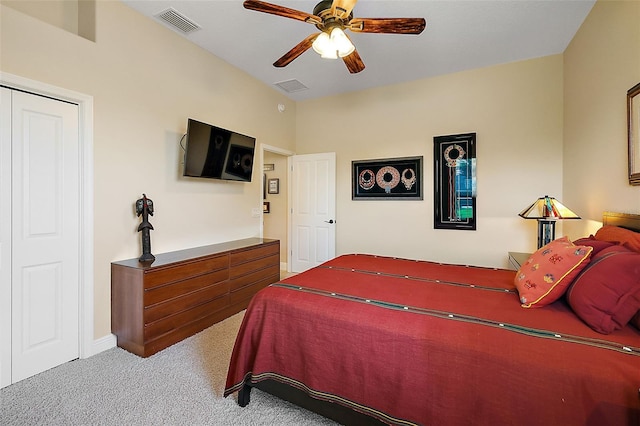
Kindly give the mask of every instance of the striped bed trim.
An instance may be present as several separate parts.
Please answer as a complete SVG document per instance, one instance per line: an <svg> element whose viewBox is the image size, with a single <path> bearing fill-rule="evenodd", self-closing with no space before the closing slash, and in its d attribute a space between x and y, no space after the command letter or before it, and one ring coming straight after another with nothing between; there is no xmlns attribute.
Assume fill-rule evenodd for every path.
<svg viewBox="0 0 640 426"><path fill-rule="evenodd" d="M443 280L433 278L421 277L400 274L386 273L374 271L351 268L331 266L327 265L322 265L317 268L320 269L328 269L351 272L376 276L382 276L394 278L405 279L422 282L427 282L466 288L473 288L483 290L505 293L517 294L517 289L509 289L479 285L471 283L467 283Z"/></svg>
<svg viewBox="0 0 640 426"><path fill-rule="evenodd" d="M371 305L381 308L432 316L448 320L466 322L500 329L511 332L535 337L561 341L606 349L634 356L640 356L640 347L629 347L615 342L560 333L548 330L533 328L466 315L426 308L408 306L380 300L367 299L362 297L316 289L278 282L270 285L270 286L343 300Z"/></svg>
<svg viewBox="0 0 640 426"><path fill-rule="evenodd" d="M334 394L320 391L311 388L299 381L273 372L266 372L255 374L248 372L244 377L242 381L224 390L224 397L238 391L246 384L254 385L262 381L270 379L296 388L304 392L314 399L329 402L336 403L372 417L391 425L418 426L418 424L391 416L381 411L371 408Z"/></svg>

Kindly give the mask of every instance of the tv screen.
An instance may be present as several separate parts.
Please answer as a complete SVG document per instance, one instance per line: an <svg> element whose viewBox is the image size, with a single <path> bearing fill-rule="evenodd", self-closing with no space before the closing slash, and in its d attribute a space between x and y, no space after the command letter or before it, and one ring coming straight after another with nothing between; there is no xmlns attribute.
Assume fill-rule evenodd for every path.
<svg viewBox="0 0 640 426"><path fill-rule="evenodd" d="M184 176L218 179L251 182L255 146L255 138L207 124L193 119L189 119L187 128L184 167Z"/></svg>

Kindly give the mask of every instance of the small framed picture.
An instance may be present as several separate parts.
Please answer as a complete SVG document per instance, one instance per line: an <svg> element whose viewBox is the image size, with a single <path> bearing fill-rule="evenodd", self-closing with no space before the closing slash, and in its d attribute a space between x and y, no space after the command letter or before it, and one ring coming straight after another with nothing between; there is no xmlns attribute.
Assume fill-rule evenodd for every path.
<svg viewBox="0 0 640 426"><path fill-rule="evenodd" d="M277 178L272 178L268 180L268 194L279 194L279 179Z"/></svg>
<svg viewBox="0 0 640 426"><path fill-rule="evenodd" d="M264 201L263 204L263 213L270 213L270 202Z"/></svg>

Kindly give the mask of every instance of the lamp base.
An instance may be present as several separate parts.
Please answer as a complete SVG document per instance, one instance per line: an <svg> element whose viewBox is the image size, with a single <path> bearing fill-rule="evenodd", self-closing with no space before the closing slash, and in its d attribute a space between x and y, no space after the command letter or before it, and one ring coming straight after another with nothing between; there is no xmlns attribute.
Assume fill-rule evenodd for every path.
<svg viewBox="0 0 640 426"><path fill-rule="evenodd" d="M555 239L555 230L556 220L542 220L538 219L538 249L546 245Z"/></svg>

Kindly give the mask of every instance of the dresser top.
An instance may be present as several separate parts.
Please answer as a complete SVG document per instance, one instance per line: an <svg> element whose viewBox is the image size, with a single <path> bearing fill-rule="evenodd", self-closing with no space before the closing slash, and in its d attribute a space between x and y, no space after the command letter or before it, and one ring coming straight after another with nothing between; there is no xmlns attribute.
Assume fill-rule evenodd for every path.
<svg viewBox="0 0 640 426"><path fill-rule="evenodd" d="M112 262L113 265L118 265L132 268L143 269L155 268L184 261L223 253L231 251L244 249L259 245L273 243L279 241L274 239L258 238L248 238L215 244L159 254L154 254L155 258L154 262L141 262L136 258Z"/></svg>

